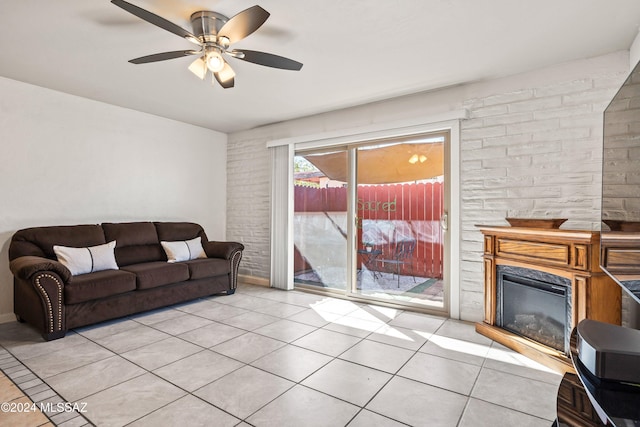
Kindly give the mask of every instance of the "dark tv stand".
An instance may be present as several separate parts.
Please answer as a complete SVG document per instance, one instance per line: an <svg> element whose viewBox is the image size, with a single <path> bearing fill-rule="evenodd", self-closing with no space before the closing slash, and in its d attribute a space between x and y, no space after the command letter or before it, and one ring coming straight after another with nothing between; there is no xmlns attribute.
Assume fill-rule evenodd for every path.
<svg viewBox="0 0 640 427"><path fill-rule="evenodd" d="M579 426L613 426L617 427L640 426L640 387L610 382L605 382L593 377L578 359L576 350L577 338L576 330L574 328L570 341L572 361L577 374L566 373L559 387L557 399L557 420L553 425L558 427Z"/></svg>

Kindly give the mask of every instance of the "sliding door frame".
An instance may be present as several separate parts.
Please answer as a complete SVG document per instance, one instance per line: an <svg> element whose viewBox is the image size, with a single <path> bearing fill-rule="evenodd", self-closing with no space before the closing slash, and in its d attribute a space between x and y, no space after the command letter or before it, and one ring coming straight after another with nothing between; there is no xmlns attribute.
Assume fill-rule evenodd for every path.
<svg viewBox="0 0 640 427"><path fill-rule="evenodd" d="M445 150L445 181L448 185L445 194L445 206L448 206L448 225L446 235L448 242L444 268L447 278L447 297L443 304L450 318L460 318L460 285L459 280L460 248L460 121L469 115L465 109L444 114L430 120L414 120L383 124L377 124L355 129L330 132L275 140L268 143L267 148L279 149L281 153L286 153L289 171L272 170L272 197L279 194L280 200L272 200L271 259L271 286L287 289L293 289L293 250L292 221L283 221L293 215L293 178L286 184L282 179L287 174L292 174L292 157L296 151L326 148L372 142L383 139L403 137L443 131L448 131L450 135L449 143ZM355 235L355 207L353 203L357 189L356 185L349 185L348 218L348 264L351 268L351 276L348 281L347 296L353 296L351 287L356 278ZM356 162L354 150L350 149L348 155L350 182L355 184ZM272 155L272 168L283 168L283 158L274 159ZM288 146L286 150L281 146Z"/></svg>

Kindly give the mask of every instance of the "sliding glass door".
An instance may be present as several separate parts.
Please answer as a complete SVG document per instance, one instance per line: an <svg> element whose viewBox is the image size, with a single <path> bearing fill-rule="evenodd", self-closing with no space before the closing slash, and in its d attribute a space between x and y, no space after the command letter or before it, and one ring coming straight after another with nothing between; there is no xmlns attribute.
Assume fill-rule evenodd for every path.
<svg viewBox="0 0 640 427"><path fill-rule="evenodd" d="M444 240L443 222L444 204L444 136L434 135L411 139L357 147L357 268L357 286L355 290L358 294L396 302L425 305L431 308L443 308L444 288L443 274Z"/></svg>
<svg viewBox="0 0 640 427"><path fill-rule="evenodd" d="M441 311L446 309L445 235L446 219L444 156L448 132L374 141L337 148L296 152L294 159L294 286L341 292L365 299L369 298Z"/></svg>
<svg viewBox="0 0 640 427"><path fill-rule="evenodd" d="M348 260L347 181L346 175L348 167L346 149L335 149L318 153L310 152L294 156L294 215L293 219L294 251L294 284L299 285L307 285L322 288L346 291L349 272ZM333 168L330 176L318 168L313 161L321 156L326 156L332 158Z"/></svg>

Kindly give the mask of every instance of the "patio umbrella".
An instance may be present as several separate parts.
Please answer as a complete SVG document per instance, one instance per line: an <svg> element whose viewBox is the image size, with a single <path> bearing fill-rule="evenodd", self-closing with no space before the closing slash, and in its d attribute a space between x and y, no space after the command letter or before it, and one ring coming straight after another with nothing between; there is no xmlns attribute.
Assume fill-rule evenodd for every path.
<svg viewBox="0 0 640 427"><path fill-rule="evenodd" d="M444 163L444 143L405 143L374 147L358 148L357 153L357 178L358 184L386 184L416 181L433 178L443 175ZM347 182L347 151L342 151L328 153L307 155L303 156L329 178L336 181Z"/></svg>

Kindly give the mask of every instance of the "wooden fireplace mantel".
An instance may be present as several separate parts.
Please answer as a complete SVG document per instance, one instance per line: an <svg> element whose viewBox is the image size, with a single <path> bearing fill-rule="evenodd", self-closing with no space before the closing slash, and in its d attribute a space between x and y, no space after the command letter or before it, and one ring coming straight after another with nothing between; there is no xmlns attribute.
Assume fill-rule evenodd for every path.
<svg viewBox="0 0 640 427"><path fill-rule="evenodd" d="M477 225L483 234L484 288L484 321L476 324L476 331L559 372L573 372L573 367L570 360L564 353L505 330L496 325L496 302L497 280L496 269L498 265L521 267L541 271L569 279L571 283L571 327L575 327L581 319L588 318L619 325L621 321L621 288L599 268L600 234L594 231L530 228L526 227L492 226Z"/></svg>

